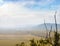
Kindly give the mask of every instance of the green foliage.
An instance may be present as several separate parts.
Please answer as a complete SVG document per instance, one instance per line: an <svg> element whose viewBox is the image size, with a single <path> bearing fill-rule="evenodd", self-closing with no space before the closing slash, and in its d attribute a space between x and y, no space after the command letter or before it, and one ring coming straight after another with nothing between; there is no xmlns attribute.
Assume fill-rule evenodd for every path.
<svg viewBox="0 0 60 46"><path fill-rule="evenodd" d="M49 42L49 40L47 39L44 40L42 39L38 41L42 44L48 44Z"/></svg>
<svg viewBox="0 0 60 46"><path fill-rule="evenodd" d="M56 31L54 37L54 46L59 46L59 42L58 44L59 40L59 35Z"/></svg>
<svg viewBox="0 0 60 46"><path fill-rule="evenodd" d="M25 43L23 42L21 42L20 46L25 46Z"/></svg>
<svg viewBox="0 0 60 46"><path fill-rule="evenodd" d="M41 40L38 41L41 43L45 42L41 39Z"/></svg>
<svg viewBox="0 0 60 46"><path fill-rule="evenodd" d="M36 41L35 43L34 39L30 40L30 43L31 41L30 46L37 46Z"/></svg>
<svg viewBox="0 0 60 46"><path fill-rule="evenodd" d="M16 46L25 46L25 43L23 42L20 43L22 44L16 44Z"/></svg>
<svg viewBox="0 0 60 46"><path fill-rule="evenodd" d="M16 44L16 46L19 46L19 44Z"/></svg>

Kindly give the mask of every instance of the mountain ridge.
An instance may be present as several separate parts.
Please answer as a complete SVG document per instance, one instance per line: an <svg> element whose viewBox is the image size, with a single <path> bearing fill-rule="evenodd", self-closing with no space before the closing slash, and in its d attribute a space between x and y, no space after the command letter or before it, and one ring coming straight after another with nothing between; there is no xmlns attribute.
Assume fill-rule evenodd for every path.
<svg viewBox="0 0 60 46"><path fill-rule="evenodd" d="M0 33L15 33L20 31L24 32L33 31L42 31L46 30L46 29L44 24L37 24L39 25L29 26L31 27L22 28L22 31L21 28L17 30L18 29L5 29L7 30L4 29L0 29ZM48 31L51 29L51 25L52 27L53 32L55 29L56 28L54 23L46 23L46 24ZM60 32L60 24L57 24L58 29Z"/></svg>
<svg viewBox="0 0 60 46"><path fill-rule="evenodd" d="M53 30L55 30L56 27L54 23L46 23L46 26L45 28L45 25L44 24L40 24L33 27L35 29L39 29L43 30L41 29L46 30L46 28L47 26L48 31L49 30L51 29L51 25ZM60 24L57 24L57 27L59 31L60 29Z"/></svg>

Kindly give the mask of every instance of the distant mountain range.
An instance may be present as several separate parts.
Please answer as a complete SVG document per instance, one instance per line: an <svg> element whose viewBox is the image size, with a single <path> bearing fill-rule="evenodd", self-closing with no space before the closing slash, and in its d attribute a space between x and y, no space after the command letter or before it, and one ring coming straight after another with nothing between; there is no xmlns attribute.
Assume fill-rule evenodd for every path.
<svg viewBox="0 0 60 46"><path fill-rule="evenodd" d="M31 29L36 30L46 30L46 28L44 24L38 24L40 25L36 25L32 27L31 28ZM55 24L53 23L46 23L47 29L50 30L51 28L52 25L52 30L55 30L56 28ZM60 29L60 24L57 24L57 27L59 31Z"/></svg>
<svg viewBox="0 0 60 46"><path fill-rule="evenodd" d="M20 31L21 32L22 30L22 34L24 31L24 33L30 31L42 31L46 30L45 25L43 24L37 24L39 25L30 26L29 28L29 26L21 29L20 27L18 30L14 29L0 29L0 34L3 33L3 34L5 33L9 34L10 32L12 34L17 32L15 31L19 32ZM46 24L48 31L51 29L51 25L52 27L53 32L56 28L54 23L46 23ZM58 29L60 32L60 24L57 24Z"/></svg>

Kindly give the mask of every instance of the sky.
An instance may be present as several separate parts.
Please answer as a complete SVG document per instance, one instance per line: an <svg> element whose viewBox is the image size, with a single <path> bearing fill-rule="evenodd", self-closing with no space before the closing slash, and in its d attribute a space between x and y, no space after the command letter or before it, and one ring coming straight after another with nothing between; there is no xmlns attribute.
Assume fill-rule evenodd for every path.
<svg viewBox="0 0 60 46"><path fill-rule="evenodd" d="M54 23L54 17L55 11L57 11L57 15L56 13L57 17L57 23L60 23L60 18L59 20L60 16L60 0L0 0L0 28L16 28L20 27L31 26L40 24L44 23L44 19L46 23Z"/></svg>

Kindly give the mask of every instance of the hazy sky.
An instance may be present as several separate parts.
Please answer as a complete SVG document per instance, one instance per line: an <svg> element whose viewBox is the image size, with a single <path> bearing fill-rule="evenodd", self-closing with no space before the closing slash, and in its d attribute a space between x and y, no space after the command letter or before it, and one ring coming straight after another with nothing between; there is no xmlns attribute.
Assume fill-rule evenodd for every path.
<svg viewBox="0 0 60 46"><path fill-rule="evenodd" d="M25 26L30 25L40 24L44 22L44 18L46 22L47 23L54 23L54 16L53 16L55 11L57 10L57 20L59 24L60 22L60 0L0 0L0 27L3 28L10 28L23 26L21 27Z"/></svg>

